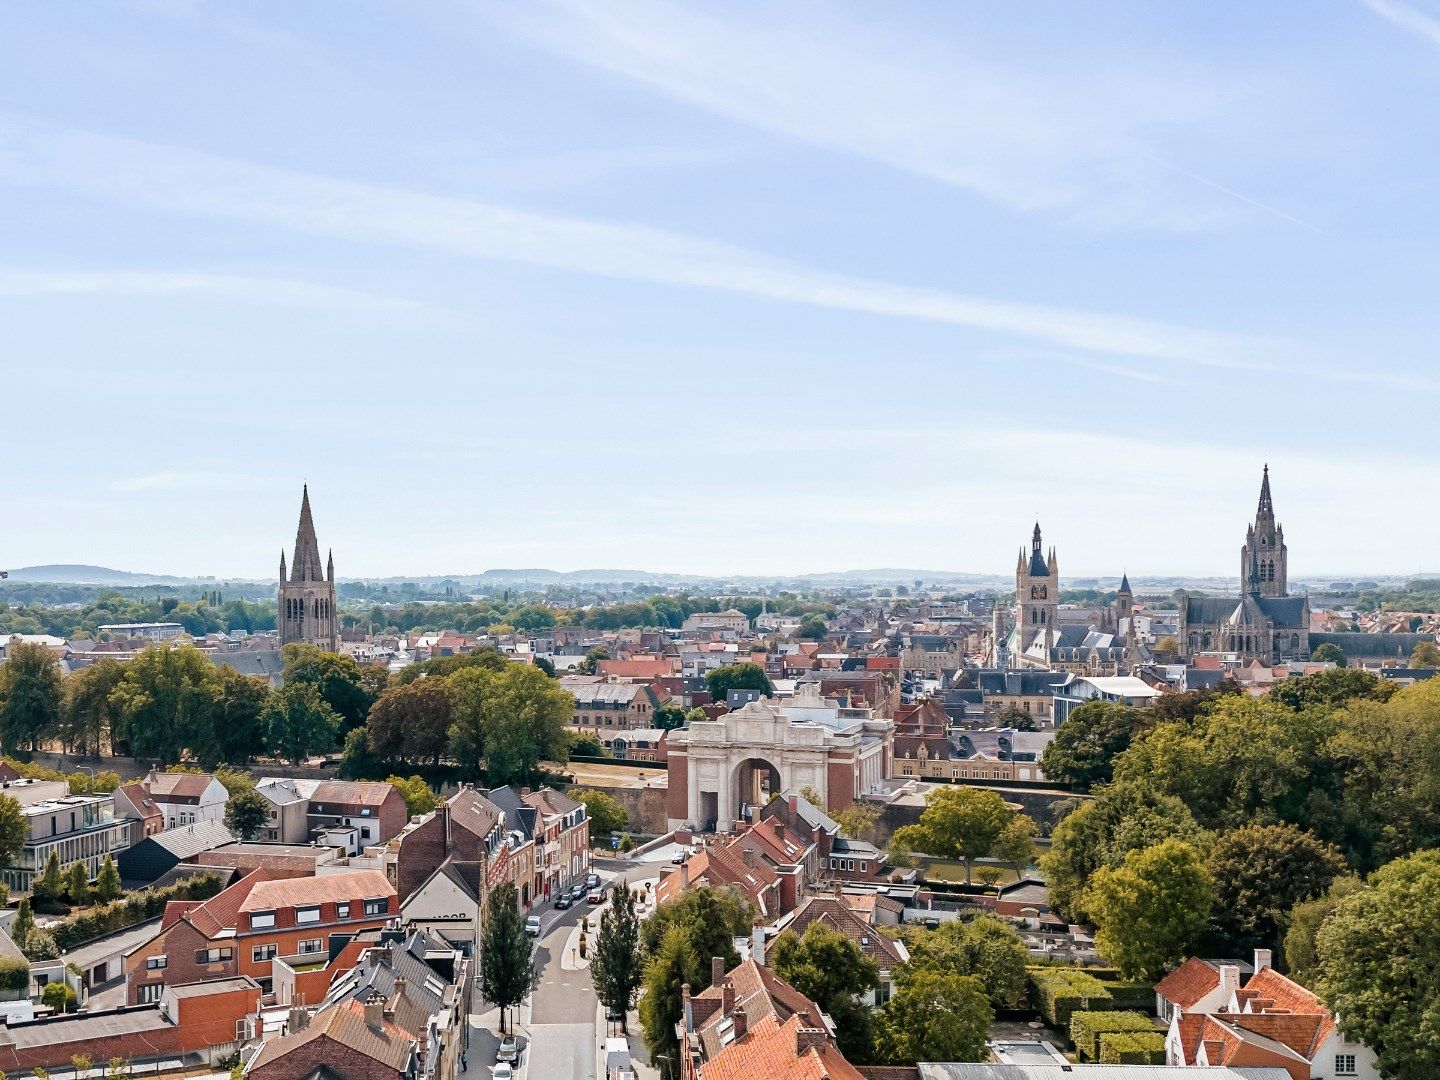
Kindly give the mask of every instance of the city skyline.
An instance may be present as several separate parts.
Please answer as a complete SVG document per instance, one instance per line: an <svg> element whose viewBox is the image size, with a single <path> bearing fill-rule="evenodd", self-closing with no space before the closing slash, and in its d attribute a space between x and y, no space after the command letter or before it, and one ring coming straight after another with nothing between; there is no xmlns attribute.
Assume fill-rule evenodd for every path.
<svg viewBox="0 0 1440 1080"><path fill-rule="evenodd" d="M1273 5L1240 18L1121 2L1084 14L1057 3L1040 15L852 5L764 4L721 18L699 5L555 3L354 6L343 25L306 8L168 2L97 4L83 22L46 7L0 14L0 219L8 239L0 270L9 444L3 565L90 563L151 572L267 577L300 481L309 479L348 576L608 566L680 573L789 574L886 566L996 573L1037 515L1075 573L1229 575L1261 463L1272 463L1298 575L1419 573L1440 531L1440 506L1392 494L1429 488L1429 419L1440 391L1433 354L1435 120L1424 105L1440 87L1440 21L1399 0ZM1389 529L1359 524L1359 507L1386 509Z"/></svg>

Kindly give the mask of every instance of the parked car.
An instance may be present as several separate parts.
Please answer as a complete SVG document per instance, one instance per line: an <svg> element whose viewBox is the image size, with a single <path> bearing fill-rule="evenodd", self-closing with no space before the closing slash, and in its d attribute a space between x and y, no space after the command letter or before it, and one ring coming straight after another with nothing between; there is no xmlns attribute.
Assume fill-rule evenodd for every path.
<svg viewBox="0 0 1440 1080"><path fill-rule="evenodd" d="M582 882L573 886L571 890L572 899L577 901L585 896L588 890L587 886Z"/></svg>
<svg viewBox="0 0 1440 1080"><path fill-rule="evenodd" d="M507 1035L501 1040L497 1054L497 1063L518 1064L519 1056L519 1046L517 1037L513 1035Z"/></svg>
<svg viewBox="0 0 1440 1080"><path fill-rule="evenodd" d="M500 1062L493 1067L492 1074L494 1080L513 1080L515 1073L512 1065L505 1062Z"/></svg>
<svg viewBox="0 0 1440 1080"><path fill-rule="evenodd" d="M600 879L598 875L599 874L591 873L586 876L585 882L586 886L591 889L597 889L600 885Z"/></svg>
<svg viewBox="0 0 1440 1080"><path fill-rule="evenodd" d="M597 889L589 893L586 901L590 904L595 905L603 903L605 898L603 891Z"/></svg>
<svg viewBox="0 0 1440 1080"><path fill-rule="evenodd" d="M690 852L682 849L672 856L671 861L673 865L680 865L685 862Z"/></svg>
<svg viewBox="0 0 1440 1080"><path fill-rule="evenodd" d="M562 910L570 908L573 904L573 900L569 892L563 891L558 893L552 906L556 909Z"/></svg>
<svg viewBox="0 0 1440 1080"><path fill-rule="evenodd" d="M525 921L525 932L530 935L538 937L541 930L541 921L539 916L535 915L529 915Z"/></svg>

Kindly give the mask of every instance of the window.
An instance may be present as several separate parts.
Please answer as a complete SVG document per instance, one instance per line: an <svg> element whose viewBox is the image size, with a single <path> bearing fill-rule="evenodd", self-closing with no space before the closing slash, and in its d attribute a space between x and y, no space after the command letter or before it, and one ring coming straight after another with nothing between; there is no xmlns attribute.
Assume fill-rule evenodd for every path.
<svg viewBox="0 0 1440 1080"><path fill-rule="evenodd" d="M321 910L319 906L296 908L296 921L297 925L303 925L319 923L321 915Z"/></svg>
<svg viewBox="0 0 1440 1080"><path fill-rule="evenodd" d="M386 899L381 898L379 899L367 899L364 903L364 911L366 916L378 916L386 913L388 906Z"/></svg>
<svg viewBox="0 0 1440 1080"><path fill-rule="evenodd" d="M168 964L168 957L163 955L150 957L147 959L146 966L148 970L158 970L166 968Z"/></svg>
<svg viewBox="0 0 1440 1080"><path fill-rule="evenodd" d="M323 944L322 939L304 939L299 942L297 950L299 954L304 954L317 953L323 951Z"/></svg>
<svg viewBox="0 0 1440 1080"><path fill-rule="evenodd" d="M275 926L275 912L273 910L264 912L252 912L250 915L250 928L253 929L271 928Z"/></svg>
<svg viewBox="0 0 1440 1080"><path fill-rule="evenodd" d="M252 951L252 961L256 963L266 962L272 959L277 955L278 947L275 943L271 943L255 947Z"/></svg>
<svg viewBox="0 0 1440 1080"><path fill-rule="evenodd" d="M1337 1075L1356 1075L1356 1056L1353 1054L1337 1054L1335 1058L1335 1071Z"/></svg>
<svg viewBox="0 0 1440 1080"><path fill-rule="evenodd" d="M336 915L337 919L348 919L350 916L350 903L346 902L336 904Z"/></svg>
<svg viewBox="0 0 1440 1080"><path fill-rule="evenodd" d="M213 948L206 950L198 950L196 954L196 964L213 964L227 962L233 959L233 947L224 947L222 948Z"/></svg>
<svg viewBox="0 0 1440 1080"><path fill-rule="evenodd" d="M164 985L160 983L139 986L137 997L140 1004L144 1004L153 1003L159 1001L164 989Z"/></svg>

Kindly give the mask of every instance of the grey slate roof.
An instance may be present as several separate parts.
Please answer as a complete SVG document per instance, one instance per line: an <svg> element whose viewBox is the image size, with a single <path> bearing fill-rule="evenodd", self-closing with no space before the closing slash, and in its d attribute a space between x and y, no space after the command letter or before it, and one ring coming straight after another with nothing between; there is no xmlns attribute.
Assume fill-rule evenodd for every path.
<svg viewBox="0 0 1440 1080"><path fill-rule="evenodd" d="M1408 659L1416 644L1423 642L1435 642L1434 635L1419 633L1381 633L1335 632L1331 633L1311 633L1309 638L1312 650L1321 644L1328 643L1335 644L1350 659L1382 659L1391 658Z"/></svg>
<svg viewBox="0 0 1440 1080"><path fill-rule="evenodd" d="M527 838L533 838L536 821L536 812L534 808L524 804L516 791L509 786L489 790L486 795L490 802L503 813L504 828L508 831L517 831Z"/></svg>

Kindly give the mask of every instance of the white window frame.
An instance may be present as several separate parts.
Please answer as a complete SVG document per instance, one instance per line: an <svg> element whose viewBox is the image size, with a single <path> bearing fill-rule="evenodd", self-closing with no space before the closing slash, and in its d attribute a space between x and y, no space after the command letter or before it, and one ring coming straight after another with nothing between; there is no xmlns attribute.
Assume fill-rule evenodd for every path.
<svg viewBox="0 0 1440 1080"><path fill-rule="evenodd" d="M297 947L297 954L308 955L323 952L324 948L323 939L318 938L300 940Z"/></svg>
<svg viewBox="0 0 1440 1080"><path fill-rule="evenodd" d="M168 967L168 956L164 955L159 955L147 958L146 966L147 970L160 970Z"/></svg>
<svg viewBox="0 0 1440 1080"><path fill-rule="evenodd" d="M336 915L337 919L349 919L351 904L348 902L341 902L336 904Z"/></svg>
<svg viewBox="0 0 1440 1080"><path fill-rule="evenodd" d="M321 909L319 905L303 907L296 907L295 912L296 926L318 924L321 920Z"/></svg>
<svg viewBox="0 0 1440 1080"><path fill-rule="evenodd" d="M252 947L252 962L257 963L262 963L272 959L278 954L278 946L275 942Z"/></svg>
<svg viewBox="0 0 1440 1080"><path fill-rule="evenodd" d="M1341 1053L1335 1055L1335 1072L1337 1076L1350 1076L1357 1075L1357 1064L1356 1055L1351 1053Z"/></svg>
<svg viewBox="0 0 1440 1080"><path fill-rule="evenodd" d="M385 898L367 898L364 902L364 912L366 916L376 916L386 914L388 909L388 900Z"/></svg>
<svg viewBox="0 0 1440 1080"><path fill-rule="evenodd" d="M164 991L164 983L155 983L140 985L137 995L137 999L140 1004L147 1004L159 1001Z"/></svg>

